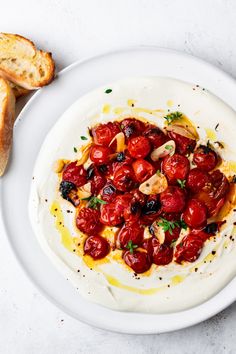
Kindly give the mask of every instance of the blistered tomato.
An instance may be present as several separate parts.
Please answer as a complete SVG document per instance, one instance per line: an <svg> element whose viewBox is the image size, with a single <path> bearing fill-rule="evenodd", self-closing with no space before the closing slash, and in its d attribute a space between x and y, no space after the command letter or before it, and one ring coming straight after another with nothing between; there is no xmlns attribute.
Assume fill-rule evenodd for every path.
<svg viewBox="0 0 236 354"><path fill-rule="evenodd" d="M193 192L197 192L206 186L211 183L211 179L208 173L197 168L193 168L189 173L187 179L187 187Z"/></svg>
<svg viewBox="0 0 236 354"><path fill-rule="evenodd" d="M116 247L119 249L125 249L130 240L132 243L136 245L140 245L142 243L143 239L144 229L140 224L136 223L136 224L129 225L131 224L126 224L122 227L117 236L116 243Z"/></svg>
<svg viewBox="0 0 236 354"><path fill-rule="evenodd" d="M164 159L162 166L164 174L166 175L170 183L176 183L177 179L184 180L185 180L190 168L190 164L188 158L184 156L177 154L172 155L174 156L169 156Z"/></svg>
<svg viewBox="0 0 236 354"><path fill-rule="evenodd" d="M132 165L135 175L136 178L139 183L142 183L151 177L155 173L155 169L154 168L150 163L143 159L137 159Z"/></svg>
<svg viewBox="0 0 236 354"><path fill-rule="evenodd" d="M95 144L100 145L106 146L107 147L115 136L116 135L120 132L120 127L118 123L117 122L113 123L114 122L109 122L105 124L100 124L94 128L92 130L92 134Z"/></svg>
<svg viewBox="0 0 236 354"><path fill-rule="evenodd" d="M205 225L207 220L207 209L205 205L200 201L196 199L190 199L187 203L186 208L183 213L183 219L187 225L193 228L197 228Z"/></svg>
<svg viewBox="0 0 236 354"><path fill-rule="evenodd" d="M183 136L174 132L168 132L169 137L176 142L176 150L179 154L184 155L188 154L194 151L196 144L196 140L191 139Z"/></svg>
<svg viewBox="0 0 236 354"><path fill-rule="evenodd" d="M139 137L135 137L129 140L128 145L128 150L131 157L138 159L144 158L150 153L151 147L148 138L147 138L143 136L137 136Z"/></svg>
<svg viewBox="0 0 236 354"><path fill-rule="evenodd" d="M115 170L113 182L115 187L117 188L117 190L125 192L133 188L135 183L135 177L134 172L131 166L127 165L123 165Z"/></svg>
<svg viewBox="0 0 236 354"><path fill-rule="evenodd" d="M113 202L109 204L105 204L101 205L100 212L101 212L100 219L101 223L108 226L116 226L121 224L123 220L122 216L114 203Z"/></svg>
<svg viewBox="0 0 236 354"><path fill-rule="evenodd" d="M82 186L82 185L86 184L87 180L87 173L83 166L81 165L77 166L77 162L76 161L68 164L65 168L62 174L62 180L70 182L74 184L78 187Z"/></svg>
<svg viewBox="0 0 236 354"><path fill-rule="evenodd" d="M198 234L191 233L186 236L183 239L176 247L175 254L174 252L175 260L177 263L181 263L182 261L193 262L197 260L200 254L203 247L204 242L201 237L200 238Z"/></svg>
<svg viewBox="0 0 236 354"><path fill-rule="evenodd" d="M82 208L78 214L76 218L76 225L77 227L80 231L89 235L98 233L101 230L102 226L99 220L100 216L100 215L99 211L91 208Z"/></svg>
<svg viewBox="0 0 236 354"><path fill-rule="evenodd" d="M157 148L164 144L165 143L167 139L165 134L159 128L151 124L147 126L143 133L144 136L148 138L153 148Z"/></svg>
<svg viewBox="0 0 236 354"><path fill-rule="evenodd" d="M212 170L216 167L218 160L217 155L210 147L202 145L200 145L194 153L193 157L193 161L199 169L203 170L208 172Z"/></svg>
<svg viewBox="0 0 236 354"><path fill-rule="evenodd" d="M142 122L134 118L126 118L128 119L124 119L121 123L121 128L127 140L133 137L135 137L141 135L145 128L145 124Z"/></svg>
<svg viewBox="0 0 236 354"><path fill-rule="evenodd" d="M93 145L91 148L90 153L90 157L91 161L95 163L96 164L104 164L108 162L109 162L111 151L108 147L96 145Z"/></svg>
<svg viewBox="0 0 236 354"><path fill-rule="evenodd" d="M165 191L160 194L160 200L162 207L162 211L166 213L176 213L180 212L184 209L185 205L186 194L185 194L184 190L179 187L175 186L169 186Z"/></svg>
<svg viewBox="0 0 236 354"><path fill-rule="evenodd" d="M95 235L97 236L89 236L86 240L84 244L84 254L87 254L91 256L95 260L103 258L109 253L110 247L108 241L103 237L99 235Z"/></svg>
<svg viewBox="0 0 236 354"><path fill-rule="evenodd" d="M133 269L135 273L142 273L150 269L151 265L151 260L147 252L141 251L133 251L133 253L129 252L131 251L127 251L123 253L123 258L126 264Z"/></svg>

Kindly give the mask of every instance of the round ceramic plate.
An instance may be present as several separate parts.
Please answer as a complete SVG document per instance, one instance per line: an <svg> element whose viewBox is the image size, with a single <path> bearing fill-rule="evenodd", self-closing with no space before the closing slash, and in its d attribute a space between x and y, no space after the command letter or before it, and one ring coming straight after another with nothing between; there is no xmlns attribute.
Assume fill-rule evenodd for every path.
<svg viewBox="0 0 236 354"><path fill-rule="evenodd" d="M171 77L202 86L216 95L236 110L236 82L226 74L213 66L188 55L168 50L149 47L144 47L118 51L75 63L60 73L51 85L40 90L27 104L18 118L15 129L13 154L7 173L1 181L0 185L1 201L0 205L3 223L10 242L18 259L29 276L38 287L51 301L73 317L90 324L104 329L126 333L143 334L167 332L193 325L208 318L225 308L236 299L236 278L215 296L203 304L188 310L175 313L157 315L114 311L89 302L82 298L75 289L54 267L44 254L40 247L31 227L28 216L28 198L34 164L41 146L47 133L66 109L81 96L93 89L125 77L146 76L158 76ZM236 130L236 124L231 128Z"/></svg>

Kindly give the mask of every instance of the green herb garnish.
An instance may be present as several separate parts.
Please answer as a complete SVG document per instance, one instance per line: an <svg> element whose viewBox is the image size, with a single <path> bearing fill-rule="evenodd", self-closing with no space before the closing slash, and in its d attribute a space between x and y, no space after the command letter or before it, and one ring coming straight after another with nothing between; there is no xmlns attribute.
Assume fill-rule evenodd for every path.
<svg viewBox="0 0 236 354"><path fill-rule="evenodd" d="M167 150L172 150L173 148L173 146L171 145L166 145L165 148Z"/></svg>
<svg viewBox="0 0 236 354"><path fill-rule="evenodd" d="M110 89L106 89L105 92L107 94L111 93L112 91L112 89L108 88Z"/></svg>
<svg viewBox="0 0 236 354"><path fill-rule="evenodd" d="M168 231L170 234L171 235L173 234L173 230L177 227L179 227L184 229L188 228L183 220L175 221L169 221L163 218L161 218L161 221L157 222L157 225L161 227L162 227L163 231L166 232Z"/></svg>
<svg viewBox="0 0 236 354"><path fill-rule="evenodd" d="M177 179L178 184L180 185L181 189L183 189L187 186L184 185L186 184L186 180Z"/></svg>
<svg viewBox="0 0 236 354"><path fill-rule="evenodd" d="M129 241L128 242L126 247L130 252L132 255L134 251L134 249L138 248L138 245L132 243L134 242L131 240Z"/></svg>
<svg viewBox="0 0 236 354"><path fill-rule="evenodd" d="M88 138L84 136L80 136L81 140L88 140Z"/></svg>
<svg viewBox="0 0 236 354"><path fill-rule="evenodd" d="M160 175L161 171L158 169L156 172L157 175Z"/></svg>
<svg viewBox="0 0 236 354"><path fill-rule="evenodd" d="M77 148L75 146L73 149L76 154L77 152Z"/></svg>
<svg viewBox="0 0 236 354"><path fill-rule="evenodd" d="M168 114L165 117L164 115L164 119L166 119L168 125L172 124L174 121L178 120L182 117L182 113L177 111L176 112L172 112Z"/></svg>
<svg viewBox="0 0 236 354"><path fill-rule="evenodd" d="M95 209L97 209L99 204L107 204L107 202L103 200L96 197L96 196L93 196L89 197L80 199L83 200L88 200L89 202L88 207Z"/></svg>

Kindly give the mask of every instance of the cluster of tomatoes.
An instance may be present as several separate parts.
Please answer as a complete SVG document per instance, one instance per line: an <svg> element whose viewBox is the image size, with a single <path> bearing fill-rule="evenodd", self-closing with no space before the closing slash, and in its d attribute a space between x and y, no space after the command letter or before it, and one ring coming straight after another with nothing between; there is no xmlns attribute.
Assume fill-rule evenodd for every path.
<svg viewBox="0 0 236 354"><path fill-rule="evenodd" d="M205 241L217 231L218 224L214 223L207 225L207 219L218 214L225 201L229 188L229 183L225 175L216 168L219 161L219 157L209 144L196 146L197 141L173 132L164 132L155 125L143 122L134 118L127 118L120 122L110 122L98 125L91 130L93 144L90 150L91 165L86 169L83 165L77 165L76 161L66 165L63 171L60 189L63 197L78 205L76 190L90 181L92 195L87 201L87 205L83 207L79 204L76 219L76 227L86 235L84 246L84 253L90 255L95 260L103 258L114 248L122 250L122 257L125 263L137 273L142 273L148 270L152 263L159 265L167 265L174 259L178 264L183 261L194 262L199 256ZM156 173L163 173L168 180L168 187L160 194L145 195L139 189L140 185ZM157 161L152 161L150 153L170 140L174 140L176 145L175 153L161 158ZM116 226L118 230L115 236L115 244L110 244L108 240L100 235L105 226ZM124 133L126 147L123 152L116 153L116 142L114 138L120 132ZM164 229L165 234L164 243L160 243L155 234L155 223ZM175 247L174 245L178 239L182 228L190 228L189 232ZM150 237L144 239L144 229L148 225ZM194 167L190 169L190 154Z"/></svg>

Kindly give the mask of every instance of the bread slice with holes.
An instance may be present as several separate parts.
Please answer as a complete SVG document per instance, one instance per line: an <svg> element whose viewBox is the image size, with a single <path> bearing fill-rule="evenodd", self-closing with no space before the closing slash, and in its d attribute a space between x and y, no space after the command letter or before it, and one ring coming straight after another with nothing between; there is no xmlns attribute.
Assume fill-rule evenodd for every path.
<svg viewBox="0 0 236 354"><path fill-rule="evenodd" d="M10 153L12 144L13 132L13 128L15 117L15 97L13 92L7 80L0 78L0 176L2 176L6 168Z"/></svg>
<svg viewBox="0 0 236 354"><path fill-rule="evenodd" d="M16 34L0 33L0 76L28 90L31 90L39 88L48 84L54 79L55 64L50 53L45 52L36 48L33 42L21 36Z"/></svg>

